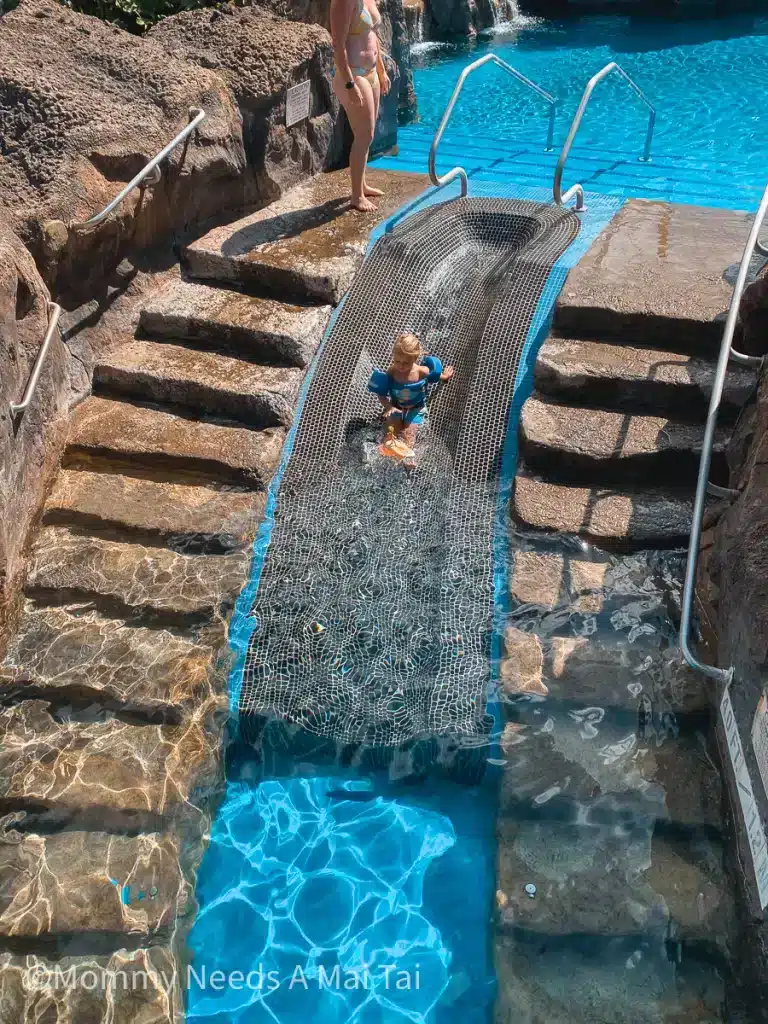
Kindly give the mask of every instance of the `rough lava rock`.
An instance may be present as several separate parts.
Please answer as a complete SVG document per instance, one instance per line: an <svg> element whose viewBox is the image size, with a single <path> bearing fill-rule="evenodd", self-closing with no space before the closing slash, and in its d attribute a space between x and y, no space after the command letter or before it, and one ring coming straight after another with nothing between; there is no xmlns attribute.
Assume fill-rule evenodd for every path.
<svg viewBox="0 0 768 1024"><path fill-rule="evenodd" d="M259 200L259 185L247 175L238 111L223 79L212 71L179 61L152 40L140 39L108 23L69 10L55 0L25 0L2 20L0 47L0 204L6 208L24 242L29 246L50 287L63 294L72 289L80 301L93 297L105 267L117 265L128 248L142 248L228 206ZM104 207L144 164L185 127L192 106L204 108L207 114L193 142L174 150L158 186L132 192L117 212L96 228L73 228L67 232L65 224L84 221Z"/></svg>
<svg viewBox="0 0 768 1024"><path fill-rule="evenodd" d="M701 651L704 661L734 668L730 694L757 805L763 824L768 820L768 801L751 738L754 716L768 677L768 378L764 373L755 400L745 407L735 429L728 452L731 486L741 492L725 511L713 531L709 531L703 536L697 595L704 621L715 625L717 651ZM758 906L753 869L742 870L733 872L744 879L739 955L733 958L739 967L741 985L750 993L750 1008L756 1020L768 1020L768 985L764 968L768 957L768 926ZM752 863L745 826L731 768L726 769L741 864ZM722 726L718 730L724 765L729 763ZM723 685L717 683L712 696L719 701Z"/></svg>
<svg viewBox="0 0 768 1024"><path fill-rule="evenodd" d="M739 342L739 348L748 355L768 355L768 262L760 270L753 281L748 285L743 294L740 311L741 338Z"/></svg>
<svg viewBox="0 0 768 1024"><path fill-rule="evenodd" d="M23 415L11 416L8 403L20 401L48 326L49 295L30 255L0 216L0 654L3 647L3 634L23 572L24 546L28 532L41 507L57 465L63 441L62 418L67 370L66 350L57 336L53 340L32 403Z"/></svg>
<svg viewBox="0 0 768 1024"><path fill-rule="evenodd" d="M229 5L219 9L191 11L164 19L148 33L149 42L158 44L175 60L218 71L231 89L240 108L246 154L263 198L273 200L300 179L336 165L343 155L343 139L337 103L331 88L332 50L330 35L317 25L297 25L256 8L240 8ZM310 117L288 128L285 124L285 89L308 78L312 82Z"/></svg>

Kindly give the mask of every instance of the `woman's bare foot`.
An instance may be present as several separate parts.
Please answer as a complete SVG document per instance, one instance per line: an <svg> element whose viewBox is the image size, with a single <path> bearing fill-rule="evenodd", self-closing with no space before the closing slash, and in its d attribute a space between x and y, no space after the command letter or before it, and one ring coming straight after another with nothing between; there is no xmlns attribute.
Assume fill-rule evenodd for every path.
<svg viewBox="0 0 768 1024"><path fill-rule="evenodd" d="M364 196L363 196L358 199L352 198L351 203L352 207L361 212L374 212L378 208Z"/></svg>
<svg viewBox="0 0 768 1024"><path fill-rule="evenodd" d="M365 197L380 197L384 195L384 193L381 189L365 184L363 190Z"/></svg>

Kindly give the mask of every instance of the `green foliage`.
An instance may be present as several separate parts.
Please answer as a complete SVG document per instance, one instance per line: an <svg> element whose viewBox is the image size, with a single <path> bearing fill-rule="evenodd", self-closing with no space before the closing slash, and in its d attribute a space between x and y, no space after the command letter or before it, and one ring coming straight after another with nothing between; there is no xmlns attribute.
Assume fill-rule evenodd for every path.
<svg viewBox="0 0 768 1024"><path fill-rule="evenodd" d="M121 27L137 34L142 34L155 24L168 16L187 10L218 6L215 1L207 0L60 0L67 6L74 10L116 23Z"/></svg>

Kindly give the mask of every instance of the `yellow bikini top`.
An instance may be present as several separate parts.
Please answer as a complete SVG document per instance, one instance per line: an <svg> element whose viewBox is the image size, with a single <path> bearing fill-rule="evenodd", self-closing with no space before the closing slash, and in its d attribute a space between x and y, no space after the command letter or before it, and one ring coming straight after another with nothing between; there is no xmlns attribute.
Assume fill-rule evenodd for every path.
<svg viewBox="0 0 768 1024"><path fill-rule="evenodd" d="M365 5L364 0L357 0L357 8L356 17L353 17L348 34L353 36L365 34L367 32L375 30L381 23L381 17L377 10L376 20L374 21L372 14Z"/></svg>

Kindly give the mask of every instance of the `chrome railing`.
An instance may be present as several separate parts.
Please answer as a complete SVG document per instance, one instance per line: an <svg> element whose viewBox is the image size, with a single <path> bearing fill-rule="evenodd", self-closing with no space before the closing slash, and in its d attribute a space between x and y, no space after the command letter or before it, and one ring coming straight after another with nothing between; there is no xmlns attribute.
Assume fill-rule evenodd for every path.
<svg viewBox="0 0 768 1024"><path fill-rule="evenodd" d="M205 110L192 107L189 112L190 120L186 127L171 140L120 192L104 209L84 222L69 223L68 227L83 226L94 226L102 222L130 193L134 189L143 183L150 184L157 184L161 176L160 165L178 145L194 132L206 116Z"/></svg>
<svg viewBox="0 0 768 1024"><path fill-rule="evenodd" d="M710 677L725 683L731 682L733 668L719 668L700 661L691 649L691 632L698 560L707 490L716 494L723 489L713 487L709 483L712 449L718 414L729 360L755 365L762 364L762 358L747 356L734 350L732 344L740 310L741 301L754 251L763 252L759 242L759 234L768 209L768 187L767 185L747 240L733 292L722 338L707 418L696 490L682 601L680 636L681 651L688 665Z"/></svg>
<svg viewBox="0 0 768 1024"><path fill-rule="evenodd" d="M21 414L28 408L34 394L51 342L56 331L61 313L61 308L57 303L48 302L49 321L48 327L26 386L23 397L19 403L9 403L11 418Z"/></svg>
<svg viewBox="0 0 768 1024"><path fill-rule="evenodd" d="M556 101L549 93L523 75L512 66L493 54L487 54L466 67L460 74L431 145L428 166L430 179L438 187L444 187L457 178L461 179L461 196L467 196L468 182L466 171L461 167L456 167L439 177L436 171L436 157L439 144L465 82L470 74L487 63L494 63L524 85L533 91L550 105L549 123L545 151L551 151L553 147L553 137L556 112Z"/></svg>
<svg viewBox="0 0 768 1024"><path fill-rule="evenodd" d="M656 115L655 109L642 91L625 71L615 62L610 62L590 79L586 86L571 125L556 166L553 187L553 195L556 204L563 205L576 195L575 210L580 211L584 209L584 190L580 183L574 184L564 195L561 190L563 170L586 109L596 86L612 72L616 72L622 78L649 109L649 120L644 151L640 161L649 162Z"/></svg>

